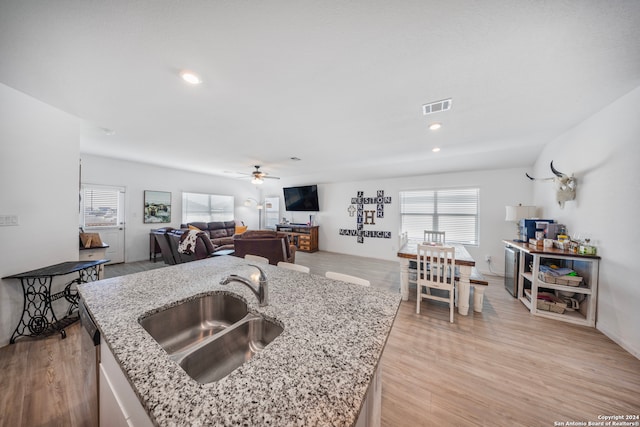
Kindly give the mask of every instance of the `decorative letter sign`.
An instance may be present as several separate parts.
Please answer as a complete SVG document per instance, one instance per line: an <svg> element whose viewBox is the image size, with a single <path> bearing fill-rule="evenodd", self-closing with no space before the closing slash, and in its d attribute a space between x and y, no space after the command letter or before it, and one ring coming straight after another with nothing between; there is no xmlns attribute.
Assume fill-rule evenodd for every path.
<svg viewBox="0 0 640 427"><path fill-rule="evenodd" d="M358 191L357 196L351 199L352 205L347 209L351 217L356 212L356 230L348 229L340 229L338 234L349 236L357 236L357 243L364 243L364 237L379 238L391 238L391 232L383 231L364 230L364 225L375 225L375 218L384 218L384 204L391 204L391 197L384 195L384 190L377 190L377 197L363 197L364 191ZM376 204L376 210L364 210L364 204Z"/></svg>

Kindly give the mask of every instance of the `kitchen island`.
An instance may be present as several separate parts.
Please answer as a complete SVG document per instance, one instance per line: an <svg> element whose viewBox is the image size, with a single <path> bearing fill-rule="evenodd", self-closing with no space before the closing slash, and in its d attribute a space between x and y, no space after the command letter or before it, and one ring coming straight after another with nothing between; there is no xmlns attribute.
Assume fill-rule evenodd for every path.
<svg viewBox="0 0 640 427"><path fill-rule="evenodd" d="M78 286L79 292L102 334L102 347L106 345L153 424L162 426L183 425L323 425L350 426L362 423L359 418L379 366L380 359L400 302L400 295L270 266L262 266L269 280L269 306L259 307L256 298L246 286L236 282L222 287L220 280L230 274L248 277L256 271L245 260L231 256L222 256ZM250 310L282 326L285 330L260 353L221 380L201 385L188 375L139 324L139 319L198 296L216 292L231 293L245 300Z"/></svg>

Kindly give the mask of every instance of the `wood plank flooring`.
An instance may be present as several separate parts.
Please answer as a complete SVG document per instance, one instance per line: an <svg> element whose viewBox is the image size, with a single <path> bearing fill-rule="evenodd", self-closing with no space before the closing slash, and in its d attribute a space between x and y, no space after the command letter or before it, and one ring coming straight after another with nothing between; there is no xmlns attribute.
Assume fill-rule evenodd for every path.
<svg viewBox="0 0 640 427"><path fill-rule="evenodd" d="M640 415L640 361L615 344L597 330L530 316L524 307L504 290L501 278L489 276L490 285L485 293L484 312L465 316L456 315L454 324L449 323L447 305L424 301L420 315L415 314L415 287L409 300L401 305L382 360L383 372L382 424L387 427L404 426L554 426L554 422L581 421L598 421L598 415ZM61 340L58 335L39 340L23 341L0 349L0 426L87 426L87 412L82 393L83 378L78 366L81 327L77 323L67 329L67 339ZM324 274L328 269L369 279L373 286L395 292L399 290L398 263L324 252L297 253L296 262L310 267L313 274ZM106 277L160 266L145 262L107 267Z"/></svg>

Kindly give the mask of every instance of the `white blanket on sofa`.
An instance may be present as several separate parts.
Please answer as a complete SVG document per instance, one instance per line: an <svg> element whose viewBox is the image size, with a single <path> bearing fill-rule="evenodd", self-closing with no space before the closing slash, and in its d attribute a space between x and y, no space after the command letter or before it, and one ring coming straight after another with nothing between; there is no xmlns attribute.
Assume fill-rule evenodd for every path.
<svg viewBox="0 0 640 427"><path fill-rule="evenodd" d="M185 254L191 254L195 252L196 242L199 231L193 230L189 230L181 236L180 241L178 248L178 252Z"/></svg>

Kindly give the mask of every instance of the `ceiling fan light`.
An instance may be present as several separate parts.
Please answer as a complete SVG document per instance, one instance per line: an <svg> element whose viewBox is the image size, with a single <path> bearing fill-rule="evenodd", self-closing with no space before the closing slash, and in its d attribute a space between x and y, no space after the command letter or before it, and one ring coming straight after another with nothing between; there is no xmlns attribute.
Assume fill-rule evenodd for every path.
<svg viewBox="0 0 640 427"><path fill-rule="evenodd" d="M252 184L263 184L263 180L257 177L253 177L251 181Z"/></svg>

